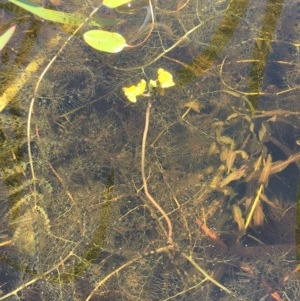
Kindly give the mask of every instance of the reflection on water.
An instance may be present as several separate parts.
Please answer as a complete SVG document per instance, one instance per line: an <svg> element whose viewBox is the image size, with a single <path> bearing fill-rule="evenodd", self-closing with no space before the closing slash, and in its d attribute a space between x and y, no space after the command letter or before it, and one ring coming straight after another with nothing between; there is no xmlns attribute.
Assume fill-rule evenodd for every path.
<svg viewBox="0 0 300 301"><path fill-rule="evenodd" d="M156 23L147 23L139 30L145 19L144 1L134 10L100 10L99 15L111 18L116 22L115 28L138 46L113 55L98 53L85 45L79 34L72 38L47 71L37 90L32 112L28 115L31 99L39 77L45 67L74 29L42 21L8 3L0 4L3 23L0 28L1 33L13 23L18 23L17 31L8 45L1 53L1 97L9 98L9 104L1 114L0 139L1 192L0 273L0 300L239 300L298 300L300 289L296 253L299 248L299 236L295 238L297 213L300 157L299 148L299 13L300 7L298 1L152 1ZM150 91L151 97L139 97L136 104L129 104L122 93L122 88L137 84L141 79L150 80L156 78L157 69L163 67L173 74L176 85L162 93L158 90ZM66 1L58 9L88 15L97 1ZM148 99L152 102L145 154L141 152ZM150 197L145 193L141 173L141 159L145 158L145 175ZM172 227L172 244L167 244L168 218ZM154 206L150 196L157 202L166 216Z"/></svg>

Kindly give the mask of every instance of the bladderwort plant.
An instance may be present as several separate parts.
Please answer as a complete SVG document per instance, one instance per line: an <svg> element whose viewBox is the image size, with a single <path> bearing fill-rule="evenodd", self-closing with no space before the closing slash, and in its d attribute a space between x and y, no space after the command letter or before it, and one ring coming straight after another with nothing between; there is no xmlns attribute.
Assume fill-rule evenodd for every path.
<svg viewBox="0 0 300 301"><path fill-rule="evenodd" d="M150 121L150 116L152 105L155 99L155 95L158 91L159 95L164 95L166 89L173 87L175 84L171 73L160 67L157 71L157 79L155 80L150 79L148 84L145 79L141 79L138 84L122 88L123 92L128 100L133 103L137 103L137 97L144 97L148 98L145 116L145 123L142 137L141 156L141 173L144 192L147 198L155 209L158 210L164 219L167 225L167 231L164 230L167 241L167 246L156 250L157 253L177 248L173 238L173 228L172 223L166 212L154 198L149 191L145 171L145 160L147 139ZM233 292L224 286L212 277L193 260L192 256L181 252L181 256L183 257L202 274L205 278L203 282L208 280L229 294L233 295Z"/></svg>
<svg viewBox="0 0 300 301"><path fill-rule="evenodd" d="M36 83L30 103L28 111L27 126L27 143L30 168L33 181L34 191L36 191L35 183L36 179L32 155L31 144L31 125L33 110L37 94L42 80L52 65L75 35L80 32L85 25L91 25L96 27L97 29L87 31L83 34L83 38L88 45L100 51L111 53L116 53L121 51L128 46L124 37L118 33L107 31L102 29L103 25L108 25L105 18L100 20L100 23L93 20L93 17L102 6L114 9L120 6L131 2L131 0L105 0L87 16L83 16L79 14L72 14L44 8L27 0L10 0L8 1L34 14L38 17L50 21L70 25L78 26L62 45L43 70ZM33 71L34 73L46 58L40 56L38 59L32 62L22 75L18 85L13 85L6 90L1 97L0 102L0 113L19 91L17 87L21 87ZM150 8L151 14L153 20L153 12ZM149 1L149 6L151 9L151 1Z"/></svg>
<svg viewBox="0 0 300 301"><path fill-rule="evenodd" d="M62 24L81 27L86 24L94 27L92 30L84 31L83 38L86 43L93 48L100 51L110 53L117 53L121 51L126 47L136 47L127 44L126 39L120 33L106 30L103 28L109 27L118 23L118 19L98 18L98 20L93 19L93 17L98 10L103 6L111 9L115 9L123 5L126 5L133 0L104 0L89 16L85 16L78 13L69 13L45 8L27 0L7 0L10 2L33 14L42 19ZM151 1L145 6L147 9L147 13L141 28L142 28L147 24L150 19L154 20L153 11Z"/></svg>
<svg viewBox="0 0 300 301"><path fill-rule="evenodd" d="M154 98L154 89L157 89L162 96L165 89L175 86L172 74L160 67L157 72L157 80L151 80L147 83L143 78L137 85L133 85L128 87L123 87L123 91L128 100L133 103L137 103L137 97L148 97L148 102L145 115L145 122L142 140L141 159L141 173L143 185L144 192L147 198L156 210L157 209L166 221L168 230L166 234L167 242L170 246L174 244L172 236L173 234L173 230L172 223L165 211L163 209L150 193L148 189L147 179L145 173L145 157L147 138L149 128L150 118L151 109Z"/></svg>
<svg viewBox="0 0 300 301"><path fill-rule="evenodd" d="M19 7L41 19L52 22L65 25L75 29L45 68L42 73L36 85L36 90L38 89L40 82L50 67L73 37L83 31L82 37L85 43L96 50L107 53L119 53L125 48L134 48L139 46L145 42L152 32L154 21L154 14L151 0L143 4L147 11L144 21L141 25L139 31L143 29L150 20L152 25L148 34L143 41L135 45L129 45L123 35L118 32L113 31L113 27L122 21L116 18L95 17L95 15L102 7L114 10L121 6L130 4L133 0L103 0L88 16L80 13L71 13L45 8L35 3L28 0L9 0L7 1ZM36 72L37 70L47 58L40 55L35 58L28 66L26 70L21 74L18 80L18 84L14 84L8 87L0 97L0 113L4 110L28 79L32 73ZM17 25L14 25L0 36L0 51L8 42L16 29ZM86 26L93 29L85 30Z"/></svg>

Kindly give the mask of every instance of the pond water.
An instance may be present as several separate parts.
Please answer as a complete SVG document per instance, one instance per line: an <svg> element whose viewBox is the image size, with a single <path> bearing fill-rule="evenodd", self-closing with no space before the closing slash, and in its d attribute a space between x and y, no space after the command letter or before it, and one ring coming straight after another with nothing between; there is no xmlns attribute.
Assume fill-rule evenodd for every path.
<svg viewBox="0 0 300 301"><path fill-rule="evenodd" d="M96 0L82 1L60 0L32 1L49 9L78 14L85 18L97 7L93 20L105 20L106 30L123 34L129 46L119 53L103 53L89 47L82 38L83 33L96 26L88 22L75 35L76 26L45 21L6 1L0 3L0 35L13 24L18 24L15 33L0 54L0 104L6 103L0 115L0 226L0 300L105 300L140 301L171 300L222 300L293 301L300 300L299 259L300 255L299 208L300 118L299 86L300 82L300 3L295 0L200 0L134 1L130 7L109 9ZM158 78L159 68L171 73L176 86L149 88L150 81ZM138 95L136 103L129 102L124 93L124 87L133 89L142 80L146 81L146 90Z"/></svg>

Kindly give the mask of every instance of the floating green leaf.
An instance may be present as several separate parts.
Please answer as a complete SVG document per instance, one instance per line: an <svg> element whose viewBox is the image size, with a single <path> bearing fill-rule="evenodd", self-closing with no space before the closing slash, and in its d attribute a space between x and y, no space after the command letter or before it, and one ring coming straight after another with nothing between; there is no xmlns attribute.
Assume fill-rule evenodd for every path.
<svg viewBox="0 0 300 301"><path fill-rule="evenodd" d="M26 0L10 0L8 1L30 12L43 19L50 21L66 24L71 24L78 25L82 23L84 19L83 17L78 15L66 13L49 9L46 9L36 4Z"/></svg>
<svg viewBox="0 0 300 301"><path fill-rule="evenodd" d="M86 17L82 15L62 12L44 8L38 5L27 0L7 0L10 2L26 10L43 19L54 22L71 25L80 25L85 21ZM101 18L98 22L92 21L89 22L90 25L103 26L111 26L114 20L115 19Z"/></svg>
<svg viewBox="0 0 300 301"><path fill-rule="evenodd" d="M127 46L126 41L123 36L118 33L105 31L101 30L91 30L84 33L83 37L86 43L90 46L100 51L102 51L110 53L117 53L123 50L123 48Z"/></svg>
<svg viewBox="0 0 300 301"><path fill-rule="evenodd" d="M10 39L14 32L16 27L16 25L14 25L10 27L5 33L0 36L0 49L1 51Z"/></svg>
<svg viewBox="0 0 300 301"><path fill-rule="evenodd" d="M115 8L130 2L132 2L132 0L104 0L102 4L110 8Z"/></svg>

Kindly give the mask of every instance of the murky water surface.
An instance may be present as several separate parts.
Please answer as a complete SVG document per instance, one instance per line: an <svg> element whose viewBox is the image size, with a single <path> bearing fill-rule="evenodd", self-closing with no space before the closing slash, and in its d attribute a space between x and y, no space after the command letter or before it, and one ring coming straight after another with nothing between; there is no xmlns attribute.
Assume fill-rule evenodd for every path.
<svg viewBox="0 0 300 301"><path fill-rule="evenodd" d="M101 53L86 45L81 34L96 27L89 22L75 35L71 37L76 27L44 21L7 1L0 2L0 35L14 23L17 28L12 38L0 54L0 102L5 102L5 108L0 114L0 215L0 300L142 300L224 300L295 301L300 299L299 260L299 208L300 127L299 78L300 8L298 1L221 0L217 1L183 0L151 1L134 1L132 5L113 10L100 5L99 1L50 1L34 1L46 8L88 16L95 7L100 6L93 20L106 20L106 30L122 34L130 46L117 54ZM135 86L143 79L148 82L157 79L160 67L172 74L175 87L146 89L134 104L129 102L121 89Z"/></svg>

